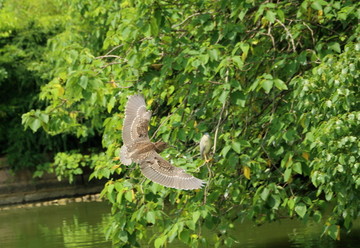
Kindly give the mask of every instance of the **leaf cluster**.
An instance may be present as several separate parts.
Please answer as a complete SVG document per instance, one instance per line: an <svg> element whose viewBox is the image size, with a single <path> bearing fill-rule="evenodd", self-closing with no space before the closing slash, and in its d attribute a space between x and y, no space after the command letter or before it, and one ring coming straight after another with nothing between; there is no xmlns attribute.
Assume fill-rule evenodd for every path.
<svg viewBox="0 0 360 248"><path fill-rule="evenodd" d="M335 239L339 238L341 227L349 230L359 211L359 130L359 49L359 4L351 1L328 1L316 0L268 2L254 1L182 1L172 2L161 0L106 2L87 0L69 2L69 15L73 21L66 26L64 32L50 39L44 58L51 80L41 88L39 98L47 104L44 108L33 110L23 115L23 125L35 131L41 128L51 135L69 134L86 141L95 134L102 134L102 143L98 145L98 153L90 156L94 170L93 177L110 179L101 194L113 204L113 218L106 235L115 243L125 247L137 246L150 239L156 247L162 247L176 238L193 247L202 245L233 246L237 239L230 234L234 221L249 217L258 223L277 220L285 216L324 222L324 232ZM174 164L208 181L204 189L192 192L169 189L150 182L142 177L137 167L127 168L118 161L124 107L128 95L142 93L154 115L150 124L150 135L175 145L162 154ZM197 143L206 130L214 137L213 161L205 166L198 156ZM60 171L65 167L81 168L81 163L70 153L62 153L57 164ZM213 237L203 237L203 227L212 230ZM325 216L325 210L331 213Z"/></svg>

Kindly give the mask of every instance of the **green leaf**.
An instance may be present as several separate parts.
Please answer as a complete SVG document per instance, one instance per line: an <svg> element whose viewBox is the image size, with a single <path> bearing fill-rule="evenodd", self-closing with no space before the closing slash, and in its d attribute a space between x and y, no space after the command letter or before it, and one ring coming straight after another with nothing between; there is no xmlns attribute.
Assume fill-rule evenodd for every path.
<svg viewBox="0 0 360 248"><path fill-rule="evenodd" d="M322 217L322 215L320 211L315 211L314 215L313 216L313 220L314 218L315 222L319 223L321 221Z"/></svg>
<svg viewBox="0 0 360 248"><path fill-rule="evenodd" d="M122 242L126 243L128 240L128 233L125 231L121 231L118 233L118 237Z"/></svg>
<svg viewBox="0 0 360 248"><path fill-rule="evenodd" d="M115 185L113 184L109 184L107 187L107 191L110 193L112 193L114 191Z"/></svg>
<svg viewBox="0 0 360 248"><path fill-rule="evenodd" d="M284 173L284 181L287 182L288 182L291 176L292 170L292 169L288 167L288 169L287 167Z"/></svg>
<svg viewBox="0 0 360 248"><path fill-rule="evenodd" d="M273 86L273 80L262 80L261 83L262 88L264 89L267 94L269 93Z"/></svg>
<svg viewBox="0 0 360 248"><path fill-rule="evenodd" d="M86 89L88 84L88 77L84 75L83 74L80 78L79 85L84 89Z"/></svg>
<svg viewBox="0 0 360 248"><path fill-rule="evenodd" d="M169 243L171 243L178 235L179 224L177 224L173 225L173 226L168 234L167 233Z"/></svg>
<svg viewBox="0 0 360 248"><path fill-rule="evenodd" d="M116 98L114 97L112 97L108 103L107 105L107 109L108 113L110 113L114 106L116 101Z"/></svg>
<svg viewBox="0 0 360 248"><path fill-rule="evenodd" d="M48 123L49 119L49 115L44 113L41 113L39 117L40 117L41 121L45 123Z"/></svg>
<svg viewBox="0 0 360 248"><path fill-rule="evenodd" d="M130 190L126 191L125 196L125 198L128 202L132 202L132 192L133 191Z"/></svg>
<svg viewBox="0 0 360 248"><path fill-rule="evenodd" d="M186 142L187 138L187 136L184 129L182 128L181 127L178 131L178 138L182 141Z"/></svg>
<svg viewBox="0 0 360 248"><path fill-rule="evenodd" d="M240 47L242 51L243 52L241 57L244 63L248 55L248 53L250 46L248 43L245 43L241 42L240 45Z"/></svg>
<svg viewBox="0 0 360 248"><path fill-rule="evenodd" d="M223 104L224 104L226 100L229 93L229 91L225 90L223 92L222 90L221 96L220 94L219 101Z"/></svg>
<svg viewBox="0 0 360 248"><path fill-rule="evenodd" d="M243 62L240 56L233 56L232 59L235 65L240 69L244 68L243 67Z"/></svg>
<svg viewBox="0 0 360 248"><path fill-rule="evenodd" d="M228 247L233 247L233 246L235 242L235 240L233 238L229 237L228 237L224 240L224 244Z"/></svg>
<svg viewBox="0 0 360 248"><path fill-rule="evenodd" d="M195 220L189 220L185 222L186 224L189 228L189 229L194 230L195 230L196 226L196 222L193 221Z"/></svg>
<svg viewBox="0 0 360 248"><path fill-rule="evenodd" d="M200 211L196 211L194 212L193 212L192 216L195 223L197 222L201 214Z"/></svg>
<svg viewBox="0 0 360 248"><path fill-rule="evenodd" d="M258 86L261 81L258 79L256 79L249 88L248 90L251 92L252 91L256 90Z"/></svg>
<svg viewBox="0 0 360 248"><path fill-rule="evenodd" d="M220 53L218 49L212 49L208 51L209 57L211 61L218 61L219 59L219 57Z"/></svg>
<svg viewBox="0 0 360 248"><path fill-rule="evenodd" d="M31 131L36 132L41 126L41 121L37 118L31 118L29 121L29 127L33 130Z"/></svg>
<svg viewBox="0 0 360 248"><path fill-rule="evenodd" d="M333 193L334 192L330 191L325 194L325 198L327 201L331 201L333 197Z"/></svg>
<svg viewBox="0 0 360 248"><path fill-rule="evenodd" d="M199 55L199 60L200 60L202 65L206 65L208 63L209 59L209 55L207 54L201 54L203 55Z"/></svg>
<svg viewBox="0 0 360 248"><path fill-rule="evenodd" d="M276 14L270 10L269 9L266 13L266 18L270 23L274 23L276 18Z"/></svg>
<svg viewBox="0 0 360 248"><path fill-rule="evenodd" d="M330 48L330 49L338 53L341 53L341 48L339 43L335 42L331 43L327 46Z"/></svg>
<svg viewBox="0 0 360 248"><path fill-rule="evenodd" d="M304 217L307 211L307 206L303 203L299 202L301 203L298 203L295 207L295 212L302 218Z"/></svg>
<svg viewBox="0 0 360 248"><path fill-rule="evenodd" d="M233 141L231 144L232 149L237 153L240 154L241 152L241 146L239 141Z"/></svg>
<svg viewBox="0 0 360 248"><path fill-rule="evenodd" d="M274 81L275 87L279 89L280 90L288 90L288 88L286 84L282 80L278 79L274 79Z"/></svg>
<svg viewBox="0 0 360 248"><path fill-rule="evenodd" d="M147 214L146 219L148 223L150 223L155 224L156 220L156 216L154 211L149 211Z"/></svg>
<svg viewBox="0 0 360 248"><path fill-rule="evenodd" d="M268 188L264 188L260 196L262 200L266 201L268 199L270 191Z"/></svg>
<svg viewBox="0 0 360 248"><path fill-rule="evenodd" d="M280 196L278 195L272 194L274 195L270 195L269 200L269 206L273 209L278 209L279 206L281 202Z"/></svg>
<svg viewBox="0 0 360 248"><path fill-rule="evenodd" d="M187 243L189 241L190 237L190 233L188 229L184 229L180 234L180 240L184 242L185 243Z"/></svg>
<svg viewBox="0 0 360 248"><path fill-rule="evenodd" d="M320 1L315 0L311 5L312 8L316 10L322 10L322 6L320 2Z"/></svg>
<svg viewBox="0 0 360 248"><path fill-rule="evenodd" d="M159 31L159 26L156 18L151 18L150 22L151 32L152 36L156 37L158 35Z"/></svg>
<svg viewBox="0 0 360 248"><path fill-rule="evenodd" d="M246 98L244 92L240 91L233 91L230 96L231 103L235 105L237 105L243 108L245 107L246 102Z"/></svg>
<svg viewBox="0 0 360 248"><path fill-rule="evenodd" d="M283 10L279 9L276 11L279 21L280 20L282 22L286 21L285 20L285 15Z"/></svg>
<svg viewBox="0 0 360 248"><path fill-rule="evenodd" d="M295 206L295 200L292 198L290 198L287 203L290 210L293 210Z"/></svg>
<svg viewBox="0 0 360 248"><path fill-rule="evenodd" d="M331 225L327 228L327 232L332 239L336 240L340 240L340 229L338 225Z"/></svg>
<svg viewBox="0 0 360 248"><path fill-rule="evenodd" d="M251 147L251 145L247 140L241 140L239 141L242 147L249 147L247 148Z"/></svg>
<svg viewBox="0 0 360 248"><path fill-rule="evenodd" d="M296 173L301 174L302 174L302 166L300 162L297 162L293 164L292 168Z"/></svg>
<svg viewBox="0 0 360 248"><path fill-rule="evenodd" d="M221 152L221 153L225 158L227 154L232 147L233 146L227 145L225 146L224 146Z"/></svg>

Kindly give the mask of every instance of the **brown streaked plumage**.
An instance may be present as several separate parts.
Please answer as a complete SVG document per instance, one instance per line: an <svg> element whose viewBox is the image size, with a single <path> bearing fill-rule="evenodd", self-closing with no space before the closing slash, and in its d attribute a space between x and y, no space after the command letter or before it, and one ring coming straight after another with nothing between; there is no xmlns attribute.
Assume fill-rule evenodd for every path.
<svg viewBox="0 0 360 248"><path fill-rule="evenodd" d="M124 144L120 151L120 160L124 165L129 165L133 162L140 164L140 169L144 176L153 181L164 186L179 189L197 189L202 187L204 183L203 181L193 176L188 174L182 169L174 166L160 156L159 153L169 146L164 141L151 142L148 135L148 127L151 116L151 112L147 111L144 98L140 95L134 95L129 97L125 110L125 118L123 126L123 131L122 135Z"/></svg>

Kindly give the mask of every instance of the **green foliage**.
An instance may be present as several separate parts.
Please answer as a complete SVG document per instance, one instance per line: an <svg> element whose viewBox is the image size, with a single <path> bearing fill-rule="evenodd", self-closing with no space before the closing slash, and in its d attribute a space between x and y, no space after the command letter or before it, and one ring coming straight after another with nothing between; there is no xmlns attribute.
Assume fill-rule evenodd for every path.
<svg viewBox="0 0 360 248"><path fill-rule="evenodd" d="M340 228L351 229L352 222L358 215L360 203L359 190L359 85L359 3L348 1L282 1L278 3L250 1L178 1L174 4L160 0L138 1L69 1L68 24L63 32L49 40L42 69L51 80L41 88L40 99L46 102L46 107L30 111L23 115L23 125L35 131L41 128L51 135L68 134L85 141L100 133L105 154L98 143L98 155L88 155L94 170L93 177L109 179L101 194L112 203L113 218L106 235L121 247L141 246L142 239L151 240L156 248L164 246L176 238L193 247L210 245L231 247L237 239L229 234L233 221L247 217L258 223L277 220L281 216L297 217L306 221L312 219L324 223L324 232L335 239L339 238ZM143 179L138 168L127 168L118 161L124 107L128 94L143 93L154 115L151 121L150 135L162 124L154 136L175 145L162 154L174 164L207 181L205 189L193 191L180 191L166 188ZM215 154L210 166L201 166L196 144L206 130L216 139ZM57 156L60 175L68 175L81 169L84 156L80 154L62 153ZM215 236L208 240L203 237L202 228L209 228Z"/></svg>
<svg viewBox="0 0 360 248"><path fill-rule="evenodd" d="M46 44L47 39L60 31L63 24L58 6L54 1L45 0L41 1L21 0L23 1L2 1L0 6L0 94L2 95L0 105L0 147L2 156L6 155L10 164L12 169L29 168L33 168L45 166L45 163L51 159L49 155L52 151L60 150L64 146L61 137L51 138L44 131L34 134L30 131L24 131L24 127L21 124L21 115L33 108L40 108L45 105L37 100L40 85L45 84L42 73L37 70L42 58ZM35 119L31 128L36 129L40 123L38 119ZM46 117L38 111L42 120L46 122Z"/></svg>
<svg viewBox="0 0 360 248"><path fill-rule="evenodd" d="M39 110L35 111L30 109L44 107L46 103L39 101L37 96L42 86L52 77L50 65L44 56L49 39L55 35L63 32L64 26L68 20L69 16L65 14L67 3L63 1L53 0L22 0L20 1L4 1L0 11L0 92L3 96L0 105L1 126L0 131L0 143L1 155L6 156L13 170L25 168L36 170L35 176L39 176L49 169L49 163L53 160L54 153L66 150L79 149L83 152L87 152L97 138L97 133L86 140L75 140L72 135L62 134L55 136L48 130L34 132L49 122L49 114L43 113ZM21 115L29 110L29 114L23 119L23 123L31 123L30 130L25 130L21 123Z"/></svg>

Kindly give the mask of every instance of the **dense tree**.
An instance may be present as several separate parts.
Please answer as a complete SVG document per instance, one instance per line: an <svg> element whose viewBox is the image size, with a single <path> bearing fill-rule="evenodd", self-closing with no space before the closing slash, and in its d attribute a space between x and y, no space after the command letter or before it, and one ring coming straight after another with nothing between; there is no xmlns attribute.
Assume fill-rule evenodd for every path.
<svg viewBox="0 0 360 248"><path fill-rule="evenodd" d="M55 139L49 140L49 135L40 131L34 135L30 130L25 131L21 123L21 115L33 108L38 108L45 105L39 102L37 96L40 90L40 85L44 84L48 81L37 69L42 59L42 55L45 50L47 39L57 33L61 32L63 24L60 18L60 12L58 7L51 1L0 1L0 89L2 97L0 105L0 116L1 120L0 143L1 154L6 155L13 169L28 168L34 168L49 160L46 153L59 146L61 139Z"/></svg>
<svg viewBox="0 0 360 248"><path fill-rule="evenodd" d="M35 132L41 127L50 135L67 134L86 140L97 135L102 135L102 144L89 154L73 151L56 154L53 165L60 176L76 173L83 166L94 167L93 177L110 179L101 194L112 203L113 220L106 234L121 246L135 246L145 238L153 240L156 248L177 238L192 246L207 243L230 246L237 240L228 233L234 221L248 217L259 223L277 220L280 216L297 217L306 221L312 219L324 223L324 232L335 239L339 238L341 228L351 230L352 221L358 217L360 203L359 148L359 88L358 84L360 63L359 24L360 10L358 1L330 1L316 0L294 1L172 1L159 0L137 1L107 1L81 0L68 2L68 21L64 31L50 40L43 58L47 74L51 80L41 88L40 98L47 106L32 110L23 115L23 124ZM193 191L181 191L162 187L143 178L138 169L130 169L120 164L118 159L124 106L128 95L141 92L154 113L149 133L176 146L162 153L174 164L207 181L205 189ZM213 161L205 166L199 157L197 143L205 131L212 134L214 141ZM203 227L213 230L213 238L205 239L201 231ZM157 236L150 237L149 225L155 225ZM326 209L329 214L323 217Z"/></svg>
<svg viewBox="0 0 360 248"><path fill-rule="evenodd" d="M66 2L51 0L20 0L18 1L0 1L0 82L2 99L0 103L0 116L1 120L0 137L0 143L1 155L6 155L11 168L15 171L24 168L38 171L35 175L41 175L44 169L48 167L54 153L75 148L83 150L91 146L91 139L87 138L87 144L83 144L71 135L61 134L53 137L41 130L34 134L31 130L25 130L21 123L21 114L35 108L43 108L46 103L39 100L38 96L41 86L45 85L53 76L49 73L52 68L45 60L44 54L49 39L64 31L64 27L69 16L65 15L63 7L67 6Z"/></svg>

